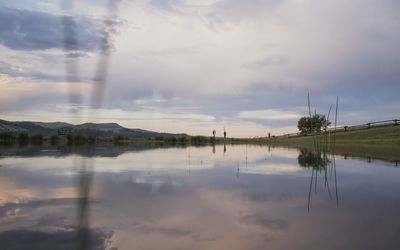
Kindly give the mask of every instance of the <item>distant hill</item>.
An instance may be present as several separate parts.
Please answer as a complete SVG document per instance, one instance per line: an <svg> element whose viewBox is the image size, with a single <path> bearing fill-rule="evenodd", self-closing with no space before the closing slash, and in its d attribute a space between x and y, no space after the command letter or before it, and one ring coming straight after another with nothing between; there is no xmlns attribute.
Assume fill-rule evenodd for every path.
<svg viewBox="0 0 400 250"><path fill-rule="evenodd" d="M162 133L140 129L131 129L123 127L116 123L86 123L77 125L61 122L55 122L47 123L43 122L21 121L8 121L0 119L0 132L9 131L19 133L37 134L48 135L56 135L60 131L70 131L75 134L80 134L88 136L120 136L141 138L152 137L162 137L166 138L171 137L187 137L190 135L184 134L180 134Z"/></svg>

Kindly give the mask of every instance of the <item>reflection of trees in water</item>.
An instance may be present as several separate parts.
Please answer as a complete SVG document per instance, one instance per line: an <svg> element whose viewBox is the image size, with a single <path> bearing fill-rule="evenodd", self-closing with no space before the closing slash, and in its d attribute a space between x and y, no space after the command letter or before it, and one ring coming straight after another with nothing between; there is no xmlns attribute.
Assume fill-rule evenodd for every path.
<svg viewBox="0 0 400 250"><path fill-rule="evenodd" d="M298 157L298 162L300 166L308 168L312 168L316 170L320 170L321 171L327 167L330 162L331 162L326 153L318 152L311 151L306 149L301 149L300 154Z"/></svg>
<svg viewBox="0 0 400 250"><path fill-rule="evenodd" d="M312 189L314 185L314 193L317 194L318 174L322 174L324 179L324 186L328 193L331 200L333 199L331 189L331 183L334 182L336 204L338 207L339 203L337 185L336 163L334 154L325 153L327 152L314 151L306 149L301 149L298 158L298 162L300 166L307 168L311 168L312 170L308 196L308 212L310 208Z"/></svg>
<svg viewBox="0 0 400 250"><path fill-rule="evenodd" d="M1 249L50 249L54 250L75 249L81 249L77 240L76 242L76 235L74 231L61 229L56 231L50 232L33 231L17 229L15 230L7 231L0 233L0 246L5 246ZM110 244L113 233L112 231L108 231L91 229L85 229L89 232L86 233L91 236L89 240L90 242L88 249L106 249L106 246Z"/></svg>

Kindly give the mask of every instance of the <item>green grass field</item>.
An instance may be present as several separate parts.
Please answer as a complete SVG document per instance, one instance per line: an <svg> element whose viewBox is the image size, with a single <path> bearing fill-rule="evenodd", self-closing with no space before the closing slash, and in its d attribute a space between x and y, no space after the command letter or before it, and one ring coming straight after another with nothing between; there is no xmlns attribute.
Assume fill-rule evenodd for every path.
<svg viewBox="0 0 400 250"><path fill-rule="evenodd" d="M336 133L331 133L330 136L321 135L317 136L302 136L289 138L285 137L279 137L263 140L269 144L279 146L284 146L300 148L308 148L313 149L317 148L322 150L327 149L334 152L334 153L346 156L378 159L390 161L400 161L400 126L392 126L382 126L350 131L341 131ZM335 145L333 145L334 137L335 139Z"/></svg>
<svg viewBox="0 0 400 250"><path fill-rule="evenodd" d="M382 126L363 129L351 131L342 131L330 134L330 140L332 143L334 136L337 144L366 144L370 145L372 144L390 146L400 146L400 126L395 126ZM271 140L271 142L281 142L297 144L313 144L313 136L301 136L297 137L288 138L284 137L277 137ZM325 135L314 136L314 138L320 141L325 141L326 137Z"/></svg>

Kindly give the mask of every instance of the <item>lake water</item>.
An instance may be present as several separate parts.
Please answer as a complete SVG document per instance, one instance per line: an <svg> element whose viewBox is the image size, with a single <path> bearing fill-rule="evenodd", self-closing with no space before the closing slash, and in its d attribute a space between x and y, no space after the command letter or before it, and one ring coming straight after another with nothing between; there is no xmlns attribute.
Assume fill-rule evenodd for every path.
<svg viewBox="0 0 400 250"><path fill-rule="evenodd" d="M123 148L95 146L73 149L47 147L3 150L0 157L0 249L83 249L88 246L95 249L255 249L400 249L400 169L392 162L318 154L303 150L240 145L220 145L215 147L153 148L146 146L135 146ZM90 230L76 230L79 224Z"/></svg>

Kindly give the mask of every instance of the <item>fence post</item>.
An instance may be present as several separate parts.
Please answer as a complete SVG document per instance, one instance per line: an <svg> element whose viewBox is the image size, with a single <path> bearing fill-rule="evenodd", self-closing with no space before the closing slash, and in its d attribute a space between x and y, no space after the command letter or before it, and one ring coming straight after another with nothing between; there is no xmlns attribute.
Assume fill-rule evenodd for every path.
<svg viewBox="0 0 400 250"><path fill-rule="evenodd" d="M370 128L371 127L371 123L367 123L367 127Z"/></svg>
<svg viewBox="0 0 400 250"><path fill-rule="evenodd" d="M398 125L398 120L396 119L395 118L394 123L395 126Z"/></svg>

